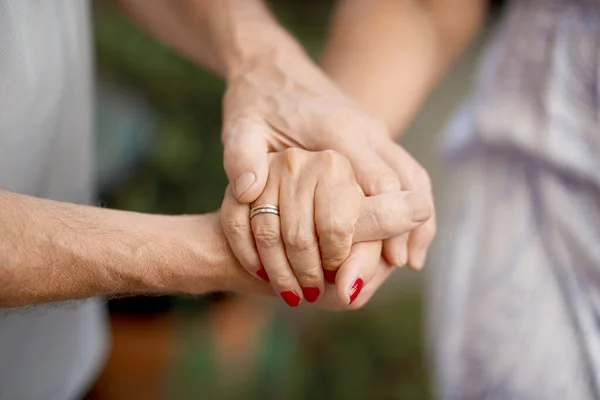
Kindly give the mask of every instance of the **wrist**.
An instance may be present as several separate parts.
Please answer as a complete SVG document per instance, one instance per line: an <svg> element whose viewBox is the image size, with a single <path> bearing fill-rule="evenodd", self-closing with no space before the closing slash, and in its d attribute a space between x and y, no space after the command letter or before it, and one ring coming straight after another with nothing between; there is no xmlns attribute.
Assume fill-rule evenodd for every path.
<svg viewBox="0 0 600 400"><path fill-rule="evenodd" d="M201 294L219 290L219 269L225 262L225 254L224 245L215 232L212 214L207 215L173 216L157 215L149 216L148 224L144 226L142 234L145 238L146 245L133 253L131 273L125 277L132 286L135 293L156 294Z"/></svg>
<svg viewBox="0 0 600 400"><path fill-rule="evenodd" d="M255 74L272 76L287 75L297 71L314 68L314 64L303 48L289 33L279 26L273 26L269 28L255 29L253 33L245 37L241 37L235 45L223 48L222 61L226 68L225 78L228 83L243 75L245 76Z"/></svg>
<svg viewBox="0 0 600 400"><path fill-rule="evenodd" d="M192 240L197 246L200 241L202 258L204 265L205 272L203 274L208 283L205 292L233 292L242 294L257 295L272 295L272 290L270 285L247 273L239 263L232 252L222 228L219 212L202 215L202 231L204 236L198 236Z"/></svg>
<svg viewBox="0 0 600 400"><path fill-rule="evenodd" d="M306 53L303 47L285 31L281 30L280 32L274 33L269 41L264 43L260 40L256 40L248 49L245 54L233 59L227 78L230 79L244 73L254 71L262 71L270 73L274 68L282 72L286 72L290 73L306 67L314 63Z"/></svg>
<svg viewBox="0 0 600 400"><path fill-rule="evenodd" d="M212 213L201 215L166 216L151 216L153 222L144 234L149 244L135 258L133 273L127 278L134 286L134 293L157 294L173 294L178 293L192 295L223 291L231 291L241 293L269 293L269 286L263 283L243 270L233 255L222 231L218 214Z"/></svg>
<svg viewBox="0 0 600 400"><path fill-rule="evenodd" d="M220 62L223 67L226 80L232 79L241 73L246 71L275 63L281 63L296 62L302 59L308 59L301 45L278 23L262 0L205 0L195 3L199 6L198 13L200 20L196 23L204 25L208 32Z"/></svg>

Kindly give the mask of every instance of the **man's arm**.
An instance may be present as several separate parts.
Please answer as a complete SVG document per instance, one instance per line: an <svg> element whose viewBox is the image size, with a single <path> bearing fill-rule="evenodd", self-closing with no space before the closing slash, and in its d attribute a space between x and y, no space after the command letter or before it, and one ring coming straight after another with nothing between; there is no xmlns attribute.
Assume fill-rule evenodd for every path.
<svg viewBox="0 0 600 400"><path fill-rule="evenodd" d="M100 296L110 297L141 294L199 294L215 291L230 291L248 294L273 295L270 286L247 273L237 262L227 243L217 214L173 216L143 214L63 203L0 191L0 309ZM404 232L415 224L411 219L415 205L407 200L405 193L398 192L370 198L363 205L355 239L362 241L377 241ZM329 301L318 305L324 308L347 308L347 304L340 304L335 296L330 296ZM390 270L387 265L382 265L382 271ZM360 270L360 260L354 260Z"/></svg>
<svg viewBox="0 0 600 400"><path fill-rule="evenodd" d="M273 63L274 58L285 57L290 53L303 58L301 46L279 25L262 0L155 0L151 1L141 0L113 0L120 8L150 34L197 64L211 70L222 77L232 77L241 69L249 68L252 63L268 60Z"/></svg>
<svg viewBox="0 0 600 400"><path fill-rule="evenodd" d="M331 25L329 38L322 59L323 68L347 95L362 105L369 112L385 121L392 135L397 136L409 125L429 91L456 57L475 35L484 17L487 2L483 0L340 0Z"/></svg>
<svg viewBox="0 0 600 400"><path fill-rule="evenodd" d="M30 305L41 303L99 296L119 296L135 294L202 293L218 290L230 290L268 293L268 289L247 276L234 261L221 231L218 216L212 214L201 216L168 216L141 214L51 201L0 191L0 308Z"/></svg>

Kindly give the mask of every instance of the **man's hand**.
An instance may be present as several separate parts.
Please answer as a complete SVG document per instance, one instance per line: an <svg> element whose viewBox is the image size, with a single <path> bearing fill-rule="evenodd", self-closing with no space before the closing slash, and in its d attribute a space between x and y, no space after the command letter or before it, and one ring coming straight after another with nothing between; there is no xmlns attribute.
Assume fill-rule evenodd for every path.
<svg viewBox="0 0 600 400"><path fill-rule="evenodd" d="M238 199L246 204L254 201L264 188L268 173L267 153L290 147L299 147L314 151L333 149L348 157L366 196L398 190L413 190L431 197L428 176L424 169L390 139L386 125L365 112L362 108L345 96L337 87L310 59L296 40L278 24L262 0L157 0L149 3L143 0L120 0L119 4L145 29L186 57L224 77L227 82L227 93L224 100L224 124L225 168ZM426 250L435 232L435 220L414 231L409 240L406 235L383 244L386 261L394 265L410 264L414 269L423 266ZM388 62L386 57L368 58L379 66ZM382 116L377 107L368 108L375 115ZM402 107L393 102L393 109L402 112ZM378 77L379 68L367 78ZM412 75L406 73L403 79L413 80ZM372 3L358 0L354 3ZM387 2L402 4L406 2Z"/></svg>
<svg viewBox="0 0 600 400"><path fill-rule="evenodd" d="M253 201L262 193L269 173L267 152L280 151L288 147L299 147L314 151L330 149L338 151L350 161L360 185L367 196L402 190L410 190L432 198L431 187L428 174L409 154L391 140L384 124L369 115L337 89L335 85L314 65L304 55L294 52L288 55L284 53L275 58L240 66L229 78L227 91L224 101L224 117L223 140L225 151L224 165L235 195L241 202L248 203ZM411 233L389 240L384 245L384 256L389 264L401 266L408 262L414 269L419 269L424 265L426 251L435 233L435 221L433 220Z"/></svg>

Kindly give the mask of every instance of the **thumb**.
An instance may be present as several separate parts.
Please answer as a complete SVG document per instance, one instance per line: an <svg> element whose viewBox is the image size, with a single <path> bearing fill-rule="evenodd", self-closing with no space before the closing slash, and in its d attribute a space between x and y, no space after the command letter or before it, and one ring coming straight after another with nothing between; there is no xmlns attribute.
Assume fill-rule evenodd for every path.
<svg viewBox="0 0 600 400"><path fill-rule="evenodd" d="M362 201L359 219L355 228L355 233L353 239L354 243L369 241L384 240L410 231L420 226L430 219L433 213L433 207L431 199L422 194L408 191L395 191L374 196L366 197Z"/></svg>
<svg viewBox="0 0 600 400"><path fill-rule="evenodd" d="M250 203L256 200L264 189L268 176L268 146L265 137L266 126L256 122L247 120L237 120L224 130L223 134L224 156L224 168L236 198L242 203Z"/></svg>

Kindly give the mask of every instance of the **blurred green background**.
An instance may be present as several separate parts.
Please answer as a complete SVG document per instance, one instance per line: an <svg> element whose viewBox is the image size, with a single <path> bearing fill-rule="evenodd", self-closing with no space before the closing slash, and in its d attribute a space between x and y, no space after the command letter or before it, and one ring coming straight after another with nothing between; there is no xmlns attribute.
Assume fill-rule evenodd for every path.
<svg viewBox="0 0 600 400"><path fill-rule="evenodd" d="M172 214L209 212L219 208L227 181L222 166L222 148L220 144L222 81L182 59L134 27L105 2L96 2L94 12L100 95L100 172L105 171L107 176L101 189L103 203L110 207L143 212ZM422 324L422 306L418 291L398 291L392 297L357 312L338 314L289 310L276 306L258 346L260 355L252 378L233 388L226 378L218 377L212 365L210 340L203 333L203 325L188 323L192 319L201 322L215 300L214 296L202 299L139 299L113 303L113 310L127 312L128 304L148 312L167 311L176 317L180 351L165 376L165 398L332 399L427 399L430 394L424 359ZM281 22L299 38L314 57L319 54L332 1L272 1L273 7Z"/></svg>

